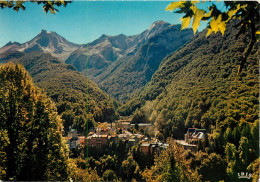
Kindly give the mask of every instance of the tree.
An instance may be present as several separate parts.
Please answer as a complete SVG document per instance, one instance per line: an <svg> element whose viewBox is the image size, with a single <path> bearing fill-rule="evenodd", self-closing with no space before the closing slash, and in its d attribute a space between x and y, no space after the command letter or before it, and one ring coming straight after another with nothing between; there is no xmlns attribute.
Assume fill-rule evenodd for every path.
<svg viewBox="0 0 260 182"><path fill-rule="evenodd" d="M133 158L133 156L129 156L127 159L122 162L122 168L124 173L123 175L124 179L131 180L135 177L137 179L141 178L140 177L140 171L139 167L137 163Z"/></svg>
<svg viewBox="0 0 260 182"><path fill-rule="evenodd" d="M226 148L225 146L225 150L227 166L226 172L227 170L227 175L228 175L230 179L236 179L238 170L238 160L237 156L238 152L235 145L230 143L227 143Z"/></svg>
<svg viewBox="0 0 260 182"><path fill-rule="evenodd" d="M71 3L71 1L57 0L59 1L29 1L33 3L37 2L38 5L43 4L43 8L44 12L48 13L48 11L49 11L54 14L59 10L55 7L57 6L59 7L61 6L66 7L68 3ZM24 3L27 1L1 1L0 4L1 9L8 7L9 8L14 8L12 9L18 12L20 9L24 10L27 8L24 5Z"/></svg>
<svg viewBox="0 0 260 182"><path fill-rule="evenodd" d="M176 2L172 2L165 10L173 11L176 10L175 13L183 13L185 14L181 19L182 22L181 29L187 28L189 25L192 18L193 18L192 26L195 34L202 20L208 21L208 32L206 36L210 35L213 31L216 33L220 31L223 36L226 29L226 26L230 21L234 19L238 20L235 26L241 28L237 35L238 38L241 34L245 34L248 30L250 33L250 42L248 47L245 51L239 67L239 73L243 68L246 62L247 58L251 52L254 45L259 39L259 33L260 35L259 26L260 19L259 16L259 1L223 1L226 7L226 11L222 11L218 9L215 3L211 3L207 11L203 9L198 9L199 1L180 1Z"/></svg>
<svg viewBox="0 0 260 182"><path fill-rule="evenodd" d="M109 169L110 170L106 170L103 175L103 179L106 181L116 181L117 179L117 177L115 173L113 172L115 171L113 171Z"/></svg>
<svg viewBox="0 0 260 182"><path fill-rule="evenodd" d="M0 170L1 179L6 180L39 180L43 181L48 180L67 180L69 175L67 162L68 158L68 150L64 140L61 135L62 127L62 122L57 114L55 106L51 100L34 85L32 79L21 65L10 63L0 66L0 135L1 140L0 153L1 157Z"/></svg>
<svg viewBox="0 0 260 182"><path fill-rule="evenodd" d="M221 156L215 153L211 153L211 154L206 157L208 158L204 158L201 163L197 170L198 170L198 174L201 174L202 176L201 181L220 181L224 179L225 178L226 170L226 166L224 161Z"/></svg>
<svg viewBox="0 0 260 182"><path fill-rule="evenodd" d="M191 168L190 162L191 160L186 159L188 153L184 148L177 145L172 139L168 140L169 146L167 149L162 151L155 156L154 165L149 169L145 169L143 173L142 172L142 177L147 181L198 181L200 180L200 176L198 175L196 171L192 171Z"/></svg>
<svg viewBox="0 0 260 182"><path fill-rule="evenodd" d="M250 148L249 143L247 138L245 137L241 137L240 142L239 149L238 147L239 157L241 161L241 164L240 169L244 170L248 167L249 163L249 159L248 159L250 155L249 156Z"/></svg>
<svg viewBox="0 0 260 182"><path fill-rule="evenodd" d="M252 181L258 181L259 177L259 170L260 158L258 158L248 166L247 171L249 171L252 175Z"/></svg>

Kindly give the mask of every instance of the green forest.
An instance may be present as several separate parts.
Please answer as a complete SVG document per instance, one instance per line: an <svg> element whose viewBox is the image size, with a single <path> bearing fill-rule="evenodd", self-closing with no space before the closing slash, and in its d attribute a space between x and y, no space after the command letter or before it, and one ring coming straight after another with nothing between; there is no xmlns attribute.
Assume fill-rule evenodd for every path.
<svg viewBox="0 0 260 182"><path fill-rule="evenodd" d="M1 144L0 153L1 157L0 170L0 178L4 180L18 181L23 180L67 180L69 175L68 166L68 150L62 135L62 119L58 116L56 106L46 94L33 84L33 80L23 66L16 64L9 63L0 66L0 118L1 122L0 129Z"/></svg>
<svg viewBox="0 0 260 182"><path fill-rule="evenodd" d="M202 176L201 181L213 180L217 175L220 180L231 181L235 180L239 171L252 169L259 164L259 120L258 116L259 110L259 59L258 44L253 49L251 55L247 58L246 67L238 77L238 69L243 52L246 47L246 37L242 36L236 40L236 30L230 24L223 37L220 33L211 35L206 39L206 30L201 33L196 35L186 46L167 57L163 60L161 66L153 76L152 79L141 92L131 99L127 104L118 109L121 114L134 114L133 117L142 118L148 122L152 122L159 130L158 138L165 141L168 137L172 137L176 139L183 139L188 127L204 128L209 132L207 142L201 145L201 152L206 152L206 155L214 155L220 159L223 163L224 168L221 175L218 170L212 179ZM200 158L201 153L198 153L193 157ZM220 167L214 167L215 170Z"/></svg>
<svg viewBox="0 0 260 182"><path fill-rule="evenodd" d="M4 57L7 57L5 61L11 61L19 63L23 65L33 78L36 85L45 91L50 98L56 103L58 113L64 121L64 126L65 132L68 132L70 126L78 130L80 133L85 134L86 130L86 121L89 120L88 127L93 127L98 122L110 122L114 120L118 117L115 108L118 103L109 97L109 96L99 89L95 83L86 78L86 76L76 71L75 67L61 62L56 58L49 54L37 52L34 52L26 54L10 53Z"/></svg>

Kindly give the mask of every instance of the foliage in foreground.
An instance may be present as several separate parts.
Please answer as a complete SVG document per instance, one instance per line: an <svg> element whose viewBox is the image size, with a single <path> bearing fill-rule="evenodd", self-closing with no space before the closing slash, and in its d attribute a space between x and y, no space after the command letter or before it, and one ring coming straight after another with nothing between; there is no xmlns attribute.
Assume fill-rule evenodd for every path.
<svg viewBox="0 0 260 182"><path fill-rule="evenodd" d="M173 2L165 9L171 11L178 10L174 13L184 13L185 15L181 18L182 22L182 29L186 28L189 26L191 19L193 19L192 26L195 34L201 21L208 21L208 31L206 36L210 35L213 31L215 33L220 32L224 35L227 26L233 19L237 20L237 24L234 27L238 28L239 30L236 35L238 38L241 34L243 35L250 31L250 41L248 48L244 52L243 59L241 59L238 74L245 67L247 57L249 56L252 50L255 43L259 41L260 27L259 1L224 1L223 4L225 5L226 11L218 8L215 3L211 3L208 7L208 10L198 8L199 4L199 1L179 1L177 2ZM207 1L202 1L203 4Z"/></svg>
<svg viewBox="0 0 260 182"><path fill-rule="evenodd" d="M38 5L42 4L43 5L43 9L45 13L48 13L49 11L54 14L59 11L56 7L60 7L61 6L66 7L68 3L72 3L71 2L70 0L57 0L53 1L32 1L29 2L35 3L37 2ZM10 0L12 1L1 1L0 4L1 9L6 8L11 8L16 11L18 12L20 9L24 10L27 8L23 5L28 1L16 1Z"/></svg>
<svg viewBox="0 0 260 182"><path fill-rule="evenodd" d="M22 66L10 63L0 66L0 159L0 179L5 180L13 180L17 181L21 180L25 181L29 180L67 180L69 175L68 166L68 150L63 139L61 134L62 128L62 123L60 118L57 114L54 103L34 85L31 78Z"/></svg>

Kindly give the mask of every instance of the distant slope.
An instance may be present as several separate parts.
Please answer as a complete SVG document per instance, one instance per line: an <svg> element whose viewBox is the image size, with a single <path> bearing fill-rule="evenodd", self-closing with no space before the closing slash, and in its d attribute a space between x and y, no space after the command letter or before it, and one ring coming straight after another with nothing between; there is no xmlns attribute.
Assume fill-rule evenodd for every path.
<svg viewBox="0 0 260 182"><path fill-rule="evenodd" d="M132 94L136 92L141 88L148 82L149 82L152 76L159 66L164 57L176 50L190 40L193 35L192 29L187 29L183 31L180 31L180 25L169 25L161 31L150 36L137 50L133 55L128 55L116 61L103 73L96 77L96 81L100 87L113 97L119 100L123 101L128 99Z"/></svg>
<svg viewBox="0 0 260 182"><path fill-rule="evenodd" d="M50 53L54 56L58 58L62 61L65 61L73 51L74 51L81 46L67 41L66 39L59 35L55 32L47 32L46 30L42 30L38 35L31 40L26 42L22 44L15 42L14 43L10 42L1 48L0 49L0 59L2 54L3 55L16 51L23 52L27 53L35 51L40 51L48 53Z"/></svg>
<svg viewBox="0 0 260 182"><path fill-rule="evenodd" d="M191 29L187 29L181 32L180 31L180 25L171 25L163 21L158 21L154 23L146 30L140 34L132 36L121 35L113 36L102 35L100 38L84 46L73 52L69 58L65 62L69 64L73 64L79 71L85 72L87 65L87 58L88 60L88 72L89 78L96 82L100 87L114 98L123 101L127 99L135 92L146 84L158 67L164 57L184 44L194 35Z"/></svg>
<svg viewBox="0 0 260 182"><path fill-rule="evenodd" d="M171 24L161 21L156 21L158 22L153 23L149 29L139 34L131 36L127 36L123 34L118 35L114 36L103 35L99 38L92 42L81 46L78 50L74 51L71 55L65 62L69 64L73 64L79 71L84 71L87 67L87 58L88 60L88 72L90 77L95 80L95 77L103 72L115 61L121 58L125 55L130 55L134 54L141 45L152 36L162 31Z"/></svg>
<svg viewBox="0 0 260 182"><path fill-rule="evenodd" d="M101 73L114 61L122 57L127 52L129 48L133 47L138 41L138 36L128 36L121 34L122 35L112 36L102 35L101 37L94 41L86 45L84 45L77 50L72 53L65 62L69 64L73 64L79 71L85 71L87 67L87 58L88 60L88 69L90 76L93 78Z"/></svg>
<svg viewBox="0 0 260 182"><path fill-rule="evenodd" d="M68 65L61 62L49 54L35 52L33 53L24 54L22 57L13 60L23 64L32 76L36 85L45 90L50 97L55 101L57 106L58 112L65 121L64 123L65 131L68 131L69 126L76 128L82 133L84 133L87 119L88 109L89 113L88 117L90 120L89 127L95 122L99 122L112 121L116 118L116 116L113 104L113 100L110 100L109 96L99 89L97 85L93 82L89 80L83 75L77 71L72 65Z"/></svg>
<svg viewBox="0 0 260 182"><path fill-rule="evenodd" d="M183 138L185 132L188 127L192 127L205 128L216 127L216 124L226 120L230 117L237 121L243 118L247 121L253 123L258 117L258 111L259 107L258 102L259 94L258 90L259 74L259 54L257 46L254 48L251 55L247 58L247 70L242 72L240 77L236 79L238 67L244 50L246 49L245 37L234 38L238 30L229 25L224 36L219 34L210 36L206 38L206 30L198 34L193 38L191 42L176 52L165 58L163 62L150 81L144 89L140 93L135 95L127 104L120 108L121 114L130 114L137 109L141 107L141 112L152 122L157 126L159 130L165 137L173 135L176 138Z"/></svg>

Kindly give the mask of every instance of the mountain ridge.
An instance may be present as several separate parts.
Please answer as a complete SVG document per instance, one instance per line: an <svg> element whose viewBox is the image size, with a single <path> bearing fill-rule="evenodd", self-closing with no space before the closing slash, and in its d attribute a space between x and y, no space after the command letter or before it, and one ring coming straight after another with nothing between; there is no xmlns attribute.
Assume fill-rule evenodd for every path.
<svg viewBox="0 0 260 182"><path fill-rule="evenodd" d="M46 30L42 29L40 33L30 40L26 42L21 44L21 43L14 42L14 43L10 42L1 48L0 49L0 54L4 54L16 51L28 53L36 51L46 52L47 53L51 53L51 54L59 59L64 62L70 54L78 48L81 46L79 45L71 42L67 40L66 39L55 32L51 31L52 32L47 32Z"/></svg>
<svg viewBox="0 0 260 182"><path fill-rule="evenodd" d="M163 21L155 21L148 29L137 35L127 36L123 34L113 36L109 36L104 34L94 41L88 44L83 45L81 48L73 52L69 58L64 63L72 64L80 71L84 73L88 67L88 74L89 78L97 83L100 87L114 98L123 101L129 98L129 96L145 85L149 80L158 67L162 59L168 54L175 50L180 46L187 42L193 35L192 30L188 28L180 33L180 25L172 25ZM87 68L86 61L88 58L88 66ZM132 82L134 86L129 86ZM131 76L135 75L135 79Z"/></svg>
<svg viewBox="0 0 260 182"><path fill-rule="evenodd" d="M121 100L125 100L129 98L132 94L136 92L144 86L151 78L153 74L157 69L164 57L177 49L188 41L193 35L192 29L187 29L180 32L180 25L170 25L159 33L152 36L141 45L133 55L126 56L123 58L113 63L107 71L97 76L94 81L97 82L100 87L115 98Z"/></svg>
<svg viewBox="0 0 260 182"><path fill-rule="evenodd" d="M0 59L2 60L9 59L10 56L19 56L19 52L23 52L28 53L36 51L48 53L57 58L61 61L67 64L71 64L79 71L86 74L86 69L88 69L88 77L99 85L100 87L114 98L123 101L129 98L134 93L148 82L153 74L157 69L162 59L173 51L177 49L189 40L193 36L192 29L187 29L180 32L180 25L172 25L169 23L160 20L155 22L146 30L139 34L129 36L122 34L111 36L103 34L97 39L87 44L79 45L70 42L55 32L48 32L44 29L36 36L33 39L22 44L16 43L10 43L0 49ZM10 52L18 52L15 54L9 55ZM134 85L129 87L132 83Z"/></svg>

